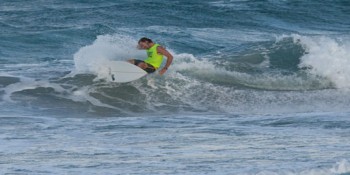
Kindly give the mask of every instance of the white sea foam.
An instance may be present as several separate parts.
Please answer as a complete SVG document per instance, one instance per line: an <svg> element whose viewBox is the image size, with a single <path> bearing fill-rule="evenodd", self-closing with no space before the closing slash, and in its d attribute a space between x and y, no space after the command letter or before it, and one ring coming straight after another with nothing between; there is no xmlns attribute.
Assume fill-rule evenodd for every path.
<svg viewBox="0 0 350 175"><path fill-rule="evenodd" d="M307 54L300 58L301 62L298 67L305 68L303 67L310 68L308 71L312 74L320 76L327 78L332 81L337 88L350 88L350 43L346 41L341 40L323 36L319 36L315 37L307 36L293 35L294 41L296 43L301 43L306 50Z"/></svg>
<svg viewBox="0 0 350 175"><path fill-rule="evenodd" d="M129 37L124 36L115 34L117 35L102 35L98 36L96 40L90 45L83 47L76 53L74 55L75 69L76 67L75 73L91 73L95 74L100 78L106 78L108 71L105 65L108 65L109 61L116 60L126 60L132 58L136 58L140 59L146 57L145 53L136 49L137 41Z"/></svg>

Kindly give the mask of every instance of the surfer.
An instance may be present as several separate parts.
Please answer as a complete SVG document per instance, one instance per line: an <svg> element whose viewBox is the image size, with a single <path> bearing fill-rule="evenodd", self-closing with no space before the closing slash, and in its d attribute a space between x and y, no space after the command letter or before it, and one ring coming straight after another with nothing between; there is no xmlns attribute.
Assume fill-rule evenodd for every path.
<svg viewBox="0 0 350 175"><path fill-rule="evenodd" d="M146 50L147 54L148 57L143 61L144 60L132 59L131 59L127 61L141 68L147 72L148 73L152 73L156 71L160 66L161 65L163 60L163 56L167 56L167 61L165 65L159 72L160 75L163 75L168 69L171 63L172 63L173 57L166 49L158 44L154 43L151 39L144 37L138 41L138 49L141 49Z"/></svg>

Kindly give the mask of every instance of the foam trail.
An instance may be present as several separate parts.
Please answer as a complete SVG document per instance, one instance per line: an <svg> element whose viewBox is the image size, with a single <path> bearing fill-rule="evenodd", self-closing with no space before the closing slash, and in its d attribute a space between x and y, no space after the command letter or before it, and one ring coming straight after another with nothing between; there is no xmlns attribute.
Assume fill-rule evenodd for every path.
<svg viewBox="0 0 350 175"><path fill-rule="evenodd" d="M18 92L25 90L30 90L35 89L39 87L49 88L53 88L56 92L63 93L66 91L66 90L59 85L54 83L51 83L47 81L37 81L33 79L29 78L20 77L20 81L16 83L12 84L9 85L4 88L3 89L5 93L3 97L3 99L4 101L13 102L12 98L11 97L13 93Z"/></svg>
<svg viewBox="0 0 350 175"><path fill-rule="evenodd" d="M76 89L74 87L70 89L66 89L62 87L62 85L43 80L36 80L31 78L23 77L18 77L19 81L16 83L11 84L1 89L2 90L4 91L4 96L3 94L2 99L6 102L14 103L16 102L12 99L12 95L17 92L21 92L27 90L33 90L39 88L50 88L55 89L53 90L59 94L53 94L56 96L67 99L77 102L88 102L96 106L114 109L127 113L127 111L125 111L119 108L106 104L103 103L99 100L91 96L90 93L96 92L94 88L86 87L85 86L78 89ZM13 77L14 76L8 75L9 77ZM75 89L75 90L72 91L71 89Z"/></svg>
<svg viewBox="0 0 350 175"><path fill-rule="evenodd" d="M174 63L171 67L170 72L188 72L187 76L198 78L207 81L207 82L223 84L231 86L240 85L253 88L273 90L299 90L320 89L329 87L329 81L325 81L314 76L310 76L306 78L297 74L285 75L280 73L272 72L274 73L266 72L258 75L254 74L249 74L249 72L240 72L236 71L228 70L223 67L217 66L214 63L207 59L199 59L191 54L181 53L183 54L174 54L175 59Z"/></svg>
<svg viewBox="0 0 350 175"><path fill-rule="evenodd" d="M87 87L86 86L79 89L75 90L74 90L68 98L76 102L88 102L94 105L95 106L103 107L113 109L115 109L125 113L129 113L129 112L117 107L106 104L102 102L98 99L97 99L90 95L90 94L95 92L97 91L93 88Z"/></svg>

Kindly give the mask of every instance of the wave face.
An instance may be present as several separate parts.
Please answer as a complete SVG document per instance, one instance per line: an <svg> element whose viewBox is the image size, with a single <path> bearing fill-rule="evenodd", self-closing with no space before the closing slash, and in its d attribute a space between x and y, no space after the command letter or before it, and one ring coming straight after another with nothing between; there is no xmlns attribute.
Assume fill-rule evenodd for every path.
<svg viewBox="0 0 350 175"><path fill-rule="evenodd" d="M153 113L183 112L268 113L346 110L350 100L349 90L350 84L348 65L349 44L338 39L324 36L318 36L286 35L277 37L273 40L259 41L257 46L250 46L248 50L241 51L235 55L228 55L224 53L197 55L189 53L178 53L170 47L168 49L174 54L175 60L171 67L164 77L155 73L134 82L121 84L110 82L107 76L108 70L103 66L112 60L124 60L128 58L143 58L146 53L135 49L136 38L115 33L114 35L100 35L92 44L80 48L74 55L74 68L70 73L45 79L38 79L18 76L2 75L3 102L28 103L38 105L54 112L56 107L74 112L79 112L113 114L118 113L122 114Z"/></svg>
<svg viewBox="0 0 350 175"><path fill-rule="evenodd" d="M3 104L19 110L49 111L54 112L63 109L68 113L107 114L125 114L183 112L246 113L267 113L348 110L350 81L349 70L350 54L348 9L349 4L344 1L325 2L307 1L199 1L195 0L185 3L181 1L168 2L158 1L150 2L110 1L106 0L98 3L76 2L70 1L49 3L36 6L26 5L19 2L4 2L0 10L0 26L2 30L0 43L1 81L1 92ZM148 36L169 49L175 56L174 62L165 76L153 74L134 82L123 84L118 84L107 81L105 64L112 60L125 60L129 58L145 59L145 52L134 49L137 41L141 36Z"/></svg>

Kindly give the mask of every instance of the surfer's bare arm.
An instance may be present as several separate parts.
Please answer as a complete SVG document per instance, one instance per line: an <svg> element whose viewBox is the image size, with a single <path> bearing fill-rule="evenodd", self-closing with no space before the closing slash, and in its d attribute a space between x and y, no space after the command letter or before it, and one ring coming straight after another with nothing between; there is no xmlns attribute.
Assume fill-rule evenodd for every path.
<svg viewBox="0 0 350 175"><path fill-rule="evenodd" d="M157 48L157 52L167 57L167 61L165 66L159 71L159 74L162 75L166 72L168 68L171 64L173 60L173 58L172 54L171 54L164 48L160 46L158 47Z"/></svg>

